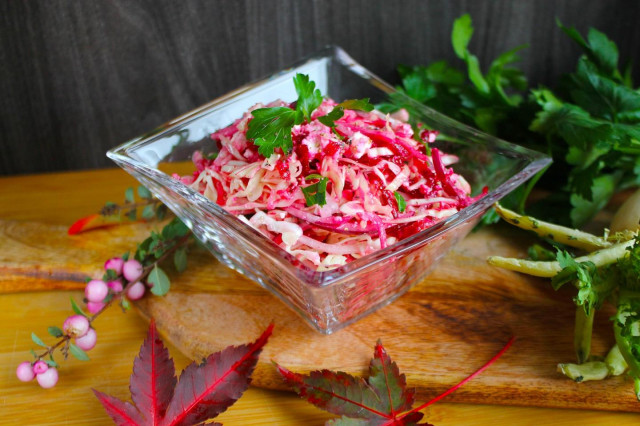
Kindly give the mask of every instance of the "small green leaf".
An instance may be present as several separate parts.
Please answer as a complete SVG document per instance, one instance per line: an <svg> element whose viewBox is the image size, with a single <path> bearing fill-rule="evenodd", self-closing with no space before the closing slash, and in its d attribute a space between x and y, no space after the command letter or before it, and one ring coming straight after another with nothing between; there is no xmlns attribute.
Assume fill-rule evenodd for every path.
<svg viewBox="0 0 640 426"><path fill-rule="evenodd" d="M44 361L49 367L58 368L59 368L59 365L52 359L48 360L44 360Z"/></svg>
<svg viewBox="0 0 640 426"><path fill-rule="evenodd" d="M306 175L305 180L307 180L322 179L323 177L322 175L318 174L311 174L307 176Z"/></svg>
<svg viewBox="0 0 640 426"><path fill-rule="evenodd" d="M138 186L137 190L139 197L144 199L148 199L152 198L152 195L150 191L145 187L141 185L139 186Z"/></svg>
<svg viewBox="0 0 640 426"><path fill-rule="evenodd" d="M134 221L137 219L137 212L134 208L134 210L130 210L130 211L126 213L126 216L129 220Z"/></svg>
<svg viewBox="0 0 640 426"><path fill-rule="evenodd" d="M296 106L296 110L309 121L311 120L311 114L322 102L322 95L319 89L315 89L315 82L311 81L310 80L308 75L298 73L293 79L295 88L298 95L298 98Z"/></svg>
<svg viewBox="0 0 640 426"><path fill-rule="evenodd" d="M165 217L167 213L167 207L163 204L159 204L156 209L155 213L158 220L163 220Z"/></svg>
<svg viewBox="0 0 640 426"><path fill-rule="evenodd" d="M82 310L77 304L73 298L72 297L70 298L72 309L75 313L86 317L88 318L87 314L85 314Z"/></svg>
<svg viewBox="0 0 640 426"><path fill-rule="evenodd" d="M335 127L335 121L336 121L344 116L344 109L339 106L335 106L327 115L318 117L318 121L327 126L333 128Z"/></svg>
<svg viewBox="0 0 640 426"><path fill-rule="evenodd" d="M459 58L464 59L467 53L467 47L473 34L473 30L470 14L464 14L464 15L455 20L454 23L452 33L452 43L455 53Z"/></svg>
<svg viewBox="0 0 640 426"><path fill-rule="evenodd" d="M399 213L403 213L406 209L406 202L404 198L399 192L395 191L394 194L397 204Z"/></svg>
<svg viewBox="0 0 640 426"><path fill-rule="evenodd" d="M364 98L360 99L353 99L345 100L336 106L344 109L355 110L363 111L368 112L372 111L374 109L374 105L369 102L369 98Z"/></svg>
<svg viewBox="0 0 640 426"><path fill-rule="evenodd" d="M131 306L129 301L125 298L122 298L120 303L123 309L125 310L129 310Z"/></svg>
<svg viewBox="0 0 640 426"><path fill-rule="evenodd" d="M126 189L125 194L125 201L128 203L133 203L134 201L134 189L131 187L130 187Z"/></svg>
<svg viewBox="0 0 640 426"><path fill-rule="evenodd" d="M36 353L33 349L30 349L30 352L35 359L38 359L38 355Z"/></svg>
<svg viewBox="0 0 640 426"><path fill-rule="evenodd" d="M38 345L43 347L48 348L48 344L47 346L34 332L32 332L31 337L33 342Z"/></svg>
<svg viewBox="0 0 640 426"><path fill-rule="evenodd" d="M316 204L322 206L326 204L326 189L328 181L327 177L322 177L319 181L313 184L306 187L301 188L306 201L307 206L312 206Z"/></svg>
<svg viewBox="0 0 640 426"><path fill-rule="evenodd" d="M188 227L181 221L177 218L175 218L163 228L161 232L163 239L168 240L179 238L186 236L190 231Z"/></svg>
<svg viewBox="0 0 640 426"><path fill-rule="evenodd" d="M112 281L118 278L118 276L115 270L111 269L107 269L103 275L103 280L106 281Z"/></svg>
<svg viewBox="0 0 640 426"><path fill-rule="evenodd" d="M167 294L170 288L170 281L168 277L165 272L156 265L150 273L147 279L148 284L152 284L151 291L154 295L161 296Z"/></svg>
<svg viewBox="0 0 640 426"><path fill-rule="evenodd" d="M183 272L187 267L187 258L186 249L187 248L183 247L175 251L174 256L174 264L178 272Z"/></svg>
<svg viewBox="0 0 640 426"><path fill-rule="evenodd" d="M48 333L52 336L56 338L62 337L63 335L63 331L58 327L54 326L50 326L49 328L48 326Z"/></svg>
<svg viewBox="0 0 640 426"><path fill-rule="evenodd" d="M124 261L128 261L130 256L130 252L125 252L121 257Z"/></svg>
<svg viewBox="0 0 640 426"><path fill-rule="evenodd" d="M74 344L73 343L69 343L69 348L70 352L73 356L79 360L84 361L89 361L90 359L85 351L80 348Z"/></svg>
<svg viewBox="0 0 640 426"><path fill-rule="evenodd" d="M142 212L142 217L147 220L153 219L155 217L155 213L153 205L148 205L146 206L145 206Z"/></svg>

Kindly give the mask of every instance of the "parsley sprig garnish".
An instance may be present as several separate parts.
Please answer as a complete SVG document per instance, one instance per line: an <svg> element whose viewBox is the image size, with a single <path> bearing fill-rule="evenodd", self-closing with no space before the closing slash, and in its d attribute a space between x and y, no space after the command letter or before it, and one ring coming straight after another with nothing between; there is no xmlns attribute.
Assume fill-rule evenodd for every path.
<svg viewBox="0 0 640 426"><path fill-rule="evenodd" d="M249 123L246 137L258 147L258 152L265 157L270 157L274 152L279 147L286 155L293 148L291 131L294 125L302 124L305 120L310 123L312 112L321 105L323 99L320 90L316 88L315 82L309 80L309 75L297 73L293 80L298 97L295 109L284 107L278 107L262 108L252 111L253 118ZM345 109L368 111L373 110L373 105L369 103L369 98L364 99L348 100L338 104L328 115L318 118L322 123L334 129L336 121L342 117Z"/></svg>

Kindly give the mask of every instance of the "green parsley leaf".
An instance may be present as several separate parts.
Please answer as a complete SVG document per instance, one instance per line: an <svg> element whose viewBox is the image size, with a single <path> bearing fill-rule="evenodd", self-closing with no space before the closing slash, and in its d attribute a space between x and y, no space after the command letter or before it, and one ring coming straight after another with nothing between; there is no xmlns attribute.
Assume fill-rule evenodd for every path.
<svg viewBox="0 0 640 426"><path fill-rule="evenodd" d="M341 106L337 106L331 110L328 114L324 116L318 117L318 121L327 126L333 129L335 126L335 121L336 121L344 116L344 110Z"/></svg>
<svg viewBox="0 0 640 426"><path fill-rule="evenodd" d="M315 82L311 81L310 80L308 75L298 73L293 79L295 88L298 95L298 98L296 106L296 111L300 113L305 118L310 122L312 113L322 102L322 95L319 89L315 89Z"/></svg>
<svg viewBox="0 0 640 426"><path fill-rule="evenodd" d="M490 92L490 88L480 69L478 58L469 52L467 48L473 33L473 30L470 15L466 14L455 20L452 33L452 44L455 52L458 57L466 62L468 75L470 80L475 86L480 93L487 94Z"/></svg>
<svg viewBox="0 0 640 426"><path fill-rule="evenodd" d="M404 198L399 192L395 191L394 194L397 204L399 213L403 213L406 209L406 202Z"/></svg>
<svg viewBox="0 0 640 426"><path fill-rule="evenodd" d="M323 177L318 178L319 175L311 175L304 179L319 179L319 181L315 183L301 189L305 198L307 206L312 206L316 204L322 206L326 204L326 189L329 178Z"/></svg>
<svg viewBox="0 0 640 426"><path fill-rule="evenodd" d="M331 128L338 138L343 139L345 138L337 132L335 122L336 121L344 116L344 109L365 111L367 112L373 110L374 106L369 103L369 98L364 98L362 99L353 99L347 100L337 105L326 115L317 118L321 123Z"/></svg>
<svg viewBox="0 0 640 426"><path fill-rule="evenodd" d="M471 22L471 18L469 14L464 14L464 15L455 20L454 22L452 34L452 43L455 54L460 58L464 59L467 52L467 47L473 35L473 27Z"/></svg>
<svg viewBox="0 0 640 426"><path fill-rule="evenodd" d="M301 113L286 107L274 107L272 108L262 108L252 111L253 118L249 123L247 134L248 139L253 140L254 144L258 146L258 152L262 155L267 158L273 154L275 149L280 148L284 153L288 153L292 148L292 143L291 130L294 124L301 122Z"/></svg>
<svg viewBox="0 0 640 426"><path fill-rule="evenodd" d="M611 76L615 76L622 80L617 68L618 60L618 50L616 44L610 40L602 33L593 28L590 29L588 35L588 43L574 27L569 28L564 26L559 19L555 19L559 28L579 45L584 51L588 59L595 64L605 73Z"/></svg>

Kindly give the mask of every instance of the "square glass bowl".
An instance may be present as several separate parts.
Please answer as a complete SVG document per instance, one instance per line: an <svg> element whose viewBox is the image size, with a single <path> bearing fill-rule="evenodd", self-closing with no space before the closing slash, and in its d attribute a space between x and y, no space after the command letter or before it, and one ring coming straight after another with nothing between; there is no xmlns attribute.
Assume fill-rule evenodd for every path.
<svg viewBox="0 0 640 426"><path fill-rule="evenodd" d="M265 79L249 84L229 93L146 134L109 151L107 155L149 189L181 219L220 262L252 279L277 296L319 332L329 334L389 303L426 277L430 270L447 251L470 231L488 208L549 163L550 159L542 154L500 140L461 124L396 92L393 87L378 78L337 47L329 47L306 59ZM217 152L217 145L210 139L210 134L231 124L258 101L265 104L278 99L293 103L297 98L292 79L296 73L308 74L323 94L339 102L346 99L369 98L373 104L389 101L390 97L407 105L412 119L441 132L434 146L461 158L453 169L468 180L476 195L487 185L490 193L456 214L427 229L397 243L332 270L319 272L306 266L251 227L216 204L159 169L171 170L171 163L189 161L194 151Z"/></svg>

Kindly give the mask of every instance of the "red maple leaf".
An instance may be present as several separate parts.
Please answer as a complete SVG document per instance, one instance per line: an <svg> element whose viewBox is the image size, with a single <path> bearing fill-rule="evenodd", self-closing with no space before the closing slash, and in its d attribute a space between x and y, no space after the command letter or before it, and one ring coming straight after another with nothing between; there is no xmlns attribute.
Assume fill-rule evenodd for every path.
<svg viewBox="0 0 640 426"><path fill-rule="evenodd" d="M254 343L245 345L228 347L222 351L210 355L200 364L192 363L184 369L178 381L176 378L174 364L157 332L153 319L150 325L149 332L134 363L134 368L130 381L130 391L134 405L94 390L94 392L111 418L119 425L163 425L171 426L199 424L215 417L224 411L236 401L248 387L259 355L273 330L272 323Z"/></svg>
<svg viewBox="0 0 640 426"><path fill-rule="evenodd" d="M407 389L405 375L400 373L397 364L391 360L380 341L375 345L374 356L369 365L369 376L367 380L342 372L335 372L328 370L314 371L307 375L297 374L277 364L277 369L287 383L304 399L322 409L343 417L328 421L326 425L339 426L410 426L414 425L433 426L428 423L418 423L424 416L420 411L450 394L486 369L502 355L512 344L515 338L511 338L507 344L490 360L482 367L459 383L431 400L413 409L415 389Z"/></svg>

